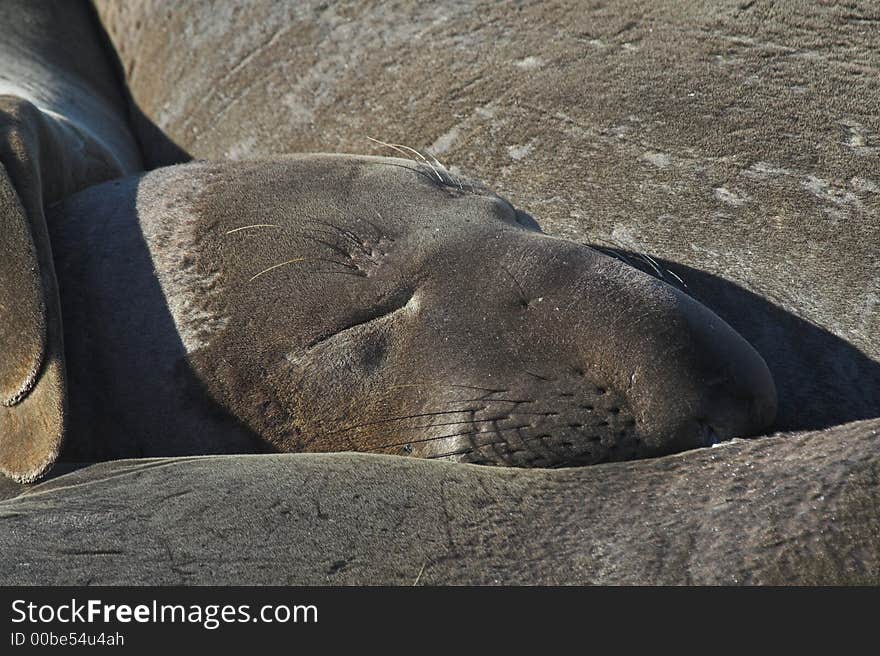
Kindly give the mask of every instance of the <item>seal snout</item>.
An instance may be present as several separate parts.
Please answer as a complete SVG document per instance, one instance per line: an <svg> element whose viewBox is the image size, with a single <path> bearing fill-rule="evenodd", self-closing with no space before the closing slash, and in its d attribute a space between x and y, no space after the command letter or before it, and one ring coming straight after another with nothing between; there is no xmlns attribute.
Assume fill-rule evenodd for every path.
<svg viewBox="0 0 880 656"><path fill-rule="evenodd" d="M462 427L450 441L430 436L412 450L423 457L454 456L473 463L535 467L576 466L659 456L766 432L776 415L776 391L767 365L753 347L717 315L690 296L660 280L588 248L524 232L507 244L498 242L481 275L436 277L423 285L426 293L425 320L439 332L423 335L444 357L431 361L436 378L454 386L462 384L481 391L475 406L463 405L454 394L430 405L430 409L451 407L465 413L454 421ZM450 321L448 300L457 294L469 300L456 307L455 321Z"/></svg>
<svg viewBox="0 0 880 656"><path fill-rule="evenodd" d="M488 402L507 403L504 414L516 429L495 438L491 450L476 442L468 460L525 466L570 466L653 457L708 446L736 437L750 437L766 431L776 417L776 387L764 360L747 341L707 307L672 286L605 256L549 243L549 248L563 251L565 258L553 252L539 261L561 263L557 270L543 264L532 270L531 282L518 270L509 272L519 296L525 296L530 288L537 288L543 301L518 310L524 323L510 325L506 340L513 341L525 325L536 341L523 340L516 356L527 365L505 387L509 392L499 400L488 396ZM531 399L528 405L519 403L510 408L509 398Z"/></svg>
<svg viewBox="0 0 880 656"><path fill-rule="evenodd" d="M742 337L709 309L675 289L666 312L665 323L675 327L648 342L652 345L643 356L652 366L652 375L641 376L639 383L631 387L629 398L651 451L659 454L712 445L736 437L749 437L765 432L775 419L777 400L775 386L768 367L758 352Z"/></svg>
<svg viewBox="0 0 880 656"><path fill-rule="evenodd" d="M715 359L731 373L706 388L706 415L703 421L708 445L736 437L746 437L755 435L767 430L775 419L777 401L774 381L762 357L734 331L729 328L729 333L719 340Z"/></svg>

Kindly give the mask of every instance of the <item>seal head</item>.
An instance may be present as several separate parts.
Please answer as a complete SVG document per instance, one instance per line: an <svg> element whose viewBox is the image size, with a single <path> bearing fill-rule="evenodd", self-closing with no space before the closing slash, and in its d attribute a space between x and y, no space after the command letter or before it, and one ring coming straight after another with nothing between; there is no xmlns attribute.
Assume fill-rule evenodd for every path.
<svg viewBox="0 0 880 656"><path fill-rule="evenodd" d="M277 449L285 451L364 451L517 466L578 465L659 455L764 431L775 418L775 385L761 356L716 315L676 288L586 246L542 234L533 219L496 195L437 170L400 159L313 155L272 161L188 165L166 170L161 184L148 175L140 185L137 212L155 260L168 260L157 270L193 370L217 403ZM168 230L187 224L190 237L168 239ZM175 257L188 267L188 279L173 276ZM173 212L166 205L171 187L188 191L175 197Z"/></svg>

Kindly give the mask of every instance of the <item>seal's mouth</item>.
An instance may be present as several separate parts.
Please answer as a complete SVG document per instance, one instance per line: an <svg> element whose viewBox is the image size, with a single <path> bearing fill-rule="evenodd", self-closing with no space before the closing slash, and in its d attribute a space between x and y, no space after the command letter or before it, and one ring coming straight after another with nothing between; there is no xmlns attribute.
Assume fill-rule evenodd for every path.
<svg viewBox="0 0 880 656"><path fill-rule="evenodd" d="M426 429L422 439L395 446L394 453L477 464L523 467L553 467L580 466L645 457L652 451L650 444L644 442L636 417L625 396L607 386L590 383L583 370L576 368L553 377L531 373L516 384L493 388L483 387L479 398L468 399L472 404L462 409L458 417L451 421L447 418L435 428ZM460 406L462 400L445 400L447 407ZM455 431L446 430L448 422L455 425Z"/></svg>
<svg viewBox="0 0 880 656"><path fill-rule="evenodd" d="M548 399L519 399L510 401L515 407L501 407L508 403L507 399L493 399L467 413L466 427L451 435L437 435L418 441L395 445L399 454L485 465L524 467L561 468L584 466L649 457L686 449L710 447L733 438L723 436L709 423L702 421L689 422L689 428L668 444L675 446L667 449L655 436L642 434L635 416L621 396L607 389L593 387L589 397L564 392Z"/></svg>

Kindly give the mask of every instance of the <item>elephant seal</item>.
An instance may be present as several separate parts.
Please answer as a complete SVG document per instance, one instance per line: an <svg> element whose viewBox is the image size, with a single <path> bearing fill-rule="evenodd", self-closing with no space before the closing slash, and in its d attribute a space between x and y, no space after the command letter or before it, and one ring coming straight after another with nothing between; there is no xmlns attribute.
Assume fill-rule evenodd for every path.
<svg viewBox="0 0 880 656"><path fill-rule="evenodd" d="M43 208L86 186L141 170L140 152L126 124L126 103L97 34L89 7L84 3L12 0L0 4L0 22L6 27L0 37L0 269L0 469L23 479L34 479L55 459L65 431L65 388L60 310Z"/></svg>
<svg viewBox="0 0 880 656"><path fill-rule="evenodd" d="M37 478L59 458L75 460L261 451L364 451L503 465L555 467L653 456L761 432L771 424L776 408L775 386L762 358L722 320L685 294L593 249L543 234L533 219L484 187L459 179L429 161L335 155L308 155L247 162L192 163L141 174L141 152L129 129L129 111L86 3L9 1L0 8L10 29L0 37L0 224L0 470L22 481Z"/></svg>
<svg viewBox="0 0 880 656"><path fill-rule="evenodd" d="M758 4L728 2L712 13L698 0L646 5L636 0L587 3L576 0L516 5L469 0L453 3L328 3L323 0L282 3L228 0L220 12L210 3L186 3L170 13L161 2L94 0L127 72L127 84L140 109L195 158L264 158L290 152L364 150L366 136L393 136L395 141L427 148L533 211L546 231L576 241L648 254L686 281L688 293L722 317L762 354L774 377L780 402L774 430L802 432L880 416L880 266L880 120L874 72L880 65L877 30L866 29L869 3L812 3L810 12L796 10L797 1L776 2L773 16Z"/></svg>
<svg viewBox="0 0 880 656"><path fill-rule="evenodd" d="M674 288L593 249L542 234L533 219L486 189L409 160L345 155L302 155L263 161L191 163L92 187L53 207L49 221L62 307L69 378L69 433L65 458L80 460L263 450L298 452L360 451L503 465L551 467L655 456L765 430L776 412L774 385L762 358L716 315Z"/></svg>

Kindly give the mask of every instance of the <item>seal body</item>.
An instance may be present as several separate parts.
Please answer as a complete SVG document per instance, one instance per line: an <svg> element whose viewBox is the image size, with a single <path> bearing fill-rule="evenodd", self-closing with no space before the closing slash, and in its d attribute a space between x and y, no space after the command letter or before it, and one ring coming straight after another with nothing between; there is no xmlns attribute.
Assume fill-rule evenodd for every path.
<svg viewBox="0 0 880 656"><path fill-rule="evenodd" d="M67 400L60 309L44 210L50 204L87 186L142 170L140 152L128 128L125 99L87 2L75 2L10 0L0 4L0 22L5 28L0 35L0 254L0 471L22 480L34 480L55 461L66 431Z"/></svg>
<svg viewBox="0 0 880 656"><path fill-rule="evenodd" d="M71 437L66 456L75 459L273 449L285 451L366 451L519 466L573 465L656 455L759 432L771 423L775 409L774 385L761 357L723 321L681 292L596 250L542 234L533 220L490 191L440 170L400 159L315 155L252 162L187 164L93 187L55 207L50 222L63 309L71 401Z"/></svg>
<svg viewBox="0 0 880 656"><path fill-rule="evenodd" d="M771 423L776 405L774 384L762 358L722 320L683 292L583 245L543 235L532 218L480 185L460 180L428 160L309 155L248 162L194 163L137 175L144 160L157 163L88 3L16 1L0 6L0 13L14 28L0 37L0 256L0 470L27 481L48 469L63 445L66 460L260 451L360 451L522 466L576 465L657 455L759 432Z"/></svg>

